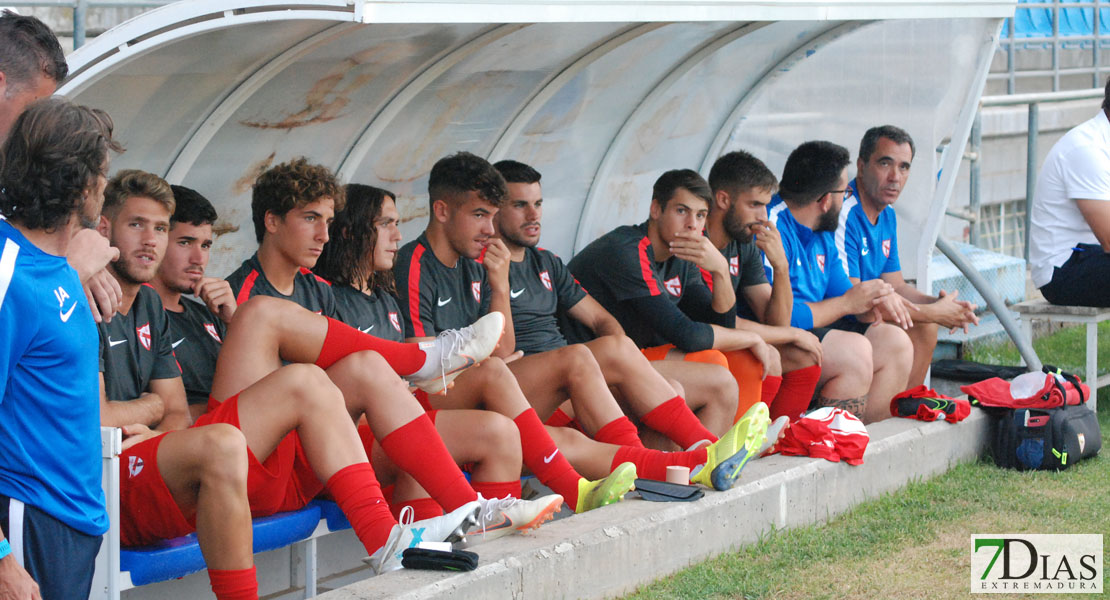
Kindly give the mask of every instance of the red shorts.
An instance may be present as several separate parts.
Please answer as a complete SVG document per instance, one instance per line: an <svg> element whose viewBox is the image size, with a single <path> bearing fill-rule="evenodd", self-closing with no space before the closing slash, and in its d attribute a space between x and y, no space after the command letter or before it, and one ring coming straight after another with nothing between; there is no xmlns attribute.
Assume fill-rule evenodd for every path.
<svg viewBox="0 0 1110 600"><path fill-rule="evenodd" d="M279 443L267 458L261 462L248 448L248 495L252 516L259 517L302 508L318 494L324 487L310 466L296 432L290 432ZM238 394L218 404L209 401L209 411L197 419L193 426L197 427L215 423L228 424L240 429L238 405Z"/></svg>
<svg viewBox="0 0 1110 600"><path fill-rule="evenodd" d="M121 546L132 546L148 545L160 540L176 538L191 533L195 530L195 519L189 519L184 516L161 476L157 463L157 451L162 440L171 433L157 436L133 446L120 455L120 525Z"/></svg>

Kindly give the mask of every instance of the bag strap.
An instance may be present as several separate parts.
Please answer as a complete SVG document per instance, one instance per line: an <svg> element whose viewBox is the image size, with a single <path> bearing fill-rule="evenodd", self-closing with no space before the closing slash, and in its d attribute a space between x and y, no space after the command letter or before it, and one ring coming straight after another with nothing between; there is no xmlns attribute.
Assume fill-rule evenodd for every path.
<svg viewBox="0 0 1110 600"><path fill-rule="evenodd" d="M1083 404L1086 400L1084 397L1082 386L1079 378L1075 375L1064 371L1056 366L1048 365L1042 365L1042 371L1047 374L1060 376L1075 387L1079 395L1080 400L1079 404ZM1053 381L1064 397L1063 405L1067 406L1067 391L1054 376Z"/></svg>

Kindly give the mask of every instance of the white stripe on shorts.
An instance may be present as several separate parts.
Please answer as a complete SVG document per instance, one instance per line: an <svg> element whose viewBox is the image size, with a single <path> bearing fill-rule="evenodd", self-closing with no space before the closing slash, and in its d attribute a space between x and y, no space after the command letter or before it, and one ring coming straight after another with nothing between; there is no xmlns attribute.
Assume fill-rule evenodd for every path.
<svg viewBox="0 0 1110 600"><path fill-rule="evenodd" d="M24 566L23 538L24 524L24 503L13 498L9 498L8 538L11 549L11 553L15 558L18 564L22 567Z"/></svg>

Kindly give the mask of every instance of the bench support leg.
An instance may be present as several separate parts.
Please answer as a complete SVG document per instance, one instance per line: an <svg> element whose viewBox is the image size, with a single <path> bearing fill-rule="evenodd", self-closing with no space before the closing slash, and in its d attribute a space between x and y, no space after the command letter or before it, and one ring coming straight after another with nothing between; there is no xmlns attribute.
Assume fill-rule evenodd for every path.
<svg viewBox="0 0 1110 600"><path fill-rule="evenodd" d="M305 560L304 564L305 570L304 576L305 594L305 598L314 598L317 594L317 543L315 538L310 538L305 543Z"/></svg>
<svg viewBox="0 0 1110 600"><path fill-rule="evenodd" d="M1098 348L1097 345L1097 323L1093 322L1086 323L1086 379L1091 391L1091 397L1089 401L1089 407L1093 410L1097 410L1097 396L1098 382L1097 359Z"/></svg>

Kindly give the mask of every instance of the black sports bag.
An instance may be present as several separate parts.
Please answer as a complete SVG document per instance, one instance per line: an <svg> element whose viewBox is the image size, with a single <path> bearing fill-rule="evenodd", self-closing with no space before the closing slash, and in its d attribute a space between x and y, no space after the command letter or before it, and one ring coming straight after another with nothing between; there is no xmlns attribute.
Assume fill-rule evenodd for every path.
<svg viewBox="0 0 1110 600"><path fill-rule="evenodd" d="M1005 411L995 419L991 440L991 449L996 466L1021 470L1065 470L1080 460L1098 454L1101 448L1101 433L1096 415L1084 403L1076 405L1065 405L1057 408L1043 409L1024 408Z"/></svg>

